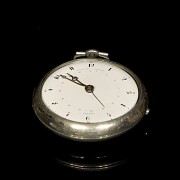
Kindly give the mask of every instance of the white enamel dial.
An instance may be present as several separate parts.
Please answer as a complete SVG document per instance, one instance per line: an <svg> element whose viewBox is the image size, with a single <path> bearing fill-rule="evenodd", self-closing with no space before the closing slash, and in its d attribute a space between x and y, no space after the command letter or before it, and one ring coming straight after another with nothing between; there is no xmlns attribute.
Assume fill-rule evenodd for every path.
<svg viewBox="0 0 180 180"><path fill-rule="evenodd" d="M119 67L117 64L110 61L106 61L97 59L90 59L86 58L68 63L61 67L57 69L48 76L43 85L41 94L43 102L52 112L59 116L71 121L87 123L97 123L111 120L119 117L125 114L131 110L135 105L138 99L138 88L136 83L132 76L127 72Z"/></svg>

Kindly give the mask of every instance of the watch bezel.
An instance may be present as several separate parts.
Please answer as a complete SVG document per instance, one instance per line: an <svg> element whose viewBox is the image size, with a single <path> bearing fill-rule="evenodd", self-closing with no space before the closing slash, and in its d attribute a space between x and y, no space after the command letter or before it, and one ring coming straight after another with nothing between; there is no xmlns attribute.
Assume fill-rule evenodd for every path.
<svg viewBox="0 0 180 180"><path fill-rule="evenodd" d="M33 100L32 105L36 115L41 122L49 129L58 135L70 139L80 141L99 141L109 139L120 135L124 133L134 127L143 117L145 115L148 108L148 98L146 90L144 85L137 75L131 70L125 66L116 62L109 60L101 58L83 58L79 59L76 59L68 61L54 68L47 73L42 79L37 87L34 91L33 96ZM72 121L64 118L54 113L43 103L42 96L42 90L44 83L49 76L58 69L78 61L84 61L97 60L104 61L112 64L120 68L125 71L132 76L136 83L138 88L138 98L137 102L133 108L127 113L115 119L103 122L91 123L85 123ZM74 127L79 127L77 128Z"/></svg>

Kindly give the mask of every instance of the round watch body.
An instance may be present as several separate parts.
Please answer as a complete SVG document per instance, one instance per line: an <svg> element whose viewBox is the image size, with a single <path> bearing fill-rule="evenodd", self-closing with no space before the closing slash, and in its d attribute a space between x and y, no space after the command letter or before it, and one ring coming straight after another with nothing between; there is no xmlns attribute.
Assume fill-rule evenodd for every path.
<svg viewBox="0 0 180 180"><path fill-rule="evenodd" d="M136 74L126 67L118 63L109 60L107 53L99 52L95 50L89 50L85 52L77 52L73 60L67 62L62 64L48 72L40 82L33 94L33 108L40 121L48 128L58 135L74 140L83 141L97 141L109 139L120 135L135 126L143 117L149 111L148 106L148 98L146 90L143 84Z"/></svg>

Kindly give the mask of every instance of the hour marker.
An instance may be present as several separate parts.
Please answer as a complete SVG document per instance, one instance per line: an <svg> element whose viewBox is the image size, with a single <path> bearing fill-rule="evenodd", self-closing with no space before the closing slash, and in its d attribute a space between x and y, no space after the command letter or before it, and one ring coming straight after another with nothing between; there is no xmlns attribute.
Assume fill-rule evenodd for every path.
<svg viewBox="0 0 180 180"><path fill-rule="evenodd" d="M122 80L126 80L128 79L124 77Z"/></svg>
<svg viewBox="0 0 180 180"><path fill-rule="evenodd" d="M70 112L69 112L65 115L68 116L69 116Z"/></svg>
<svg viewBox="0 0 180 180"><path fill-rule="evenodd" d="M109 68L108 71L109 71L113 68Z"/></svg>
<svg viewBox="0 0 180 180"><path fill-rule="evenodd" d="M54 105L58 104L58 102L53 102L52 105Z"/></svg>
<svg viewBox="0 0 180 180"><path fill-rule="evenodd" d="M111 114L107 113L108 116L111 117Z"/></svg>
<svg viewBox="0 0 180 180"><path fill-rule="evenodd" d="M94 67L94 64L89 64L89 67Z"/></svg>
<svg viewBox="0 0 180 180"><path fill-rule="evenodd" d="M122 104L120 104L124 107L126 107L126 105Z"/></svg>
<svg viewBox="0 0 180 180"><path fill-rule="evenodd" d="M52 91L54 89L49 89L47 90Z"/></svg>
<svg viewBox="0 0 180 180"><path fill-rule="evenodd" d="M129 91L125 92L128 94L135 94L135 92Z"/></svg>
<svg viewBox="0 0 180 180"><path fill-rule="evenodd" d="M87 122L90 118L88 115L86 118Z"/></svg>
<svg viewBox="0 0 180 180"><path fill-rule="evenodd" d="M60 75L57 75L53 78L58 79L59 79Z"/></svg>
<svg viewBox="0 0 180 180"><path fill-rule="evenodd" d="M74 70L74 68L72 67L68 67L71 69L69 70Z"/></svg>

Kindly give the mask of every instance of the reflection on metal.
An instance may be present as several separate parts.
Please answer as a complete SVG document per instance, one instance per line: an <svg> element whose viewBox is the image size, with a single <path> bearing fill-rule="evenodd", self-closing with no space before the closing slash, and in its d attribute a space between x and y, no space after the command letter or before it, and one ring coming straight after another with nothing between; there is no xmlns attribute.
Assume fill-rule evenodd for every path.
<svg viewBox="0 0 180 180"><path fill-rule="evenodd" d="M123 165L124 164L128 161L128 159L124 157L119 158L117 155L117 159L115 159L107 155L98 156L100 155L95 156L91 156L91 158L89 157L73 155L69 155L69 159L68 157L65 161L65 159L60 159L56 158L56 161L60 164L67 167L79 170L88 171L96 171L105 170L119 166Z"/></svg>
<svg viewBox="0 0 180 180"><path fill-rule="evenodd" d="M147 116L149 114L150 110L148 107L145 113Z"/></svg>
<svg viewBox="0 0 180 180"><path fill-rule="evenodd" d="M87 128L87 126L78 124L73 124L70 126L74 129L81 130L86 130Z"/></svg>
<svg viewBox="0 0 180 180"><path fill-rule="evenodd" d="M114 125L112 124L100 124L102 125L98 125L96 128L97 130L101 130L110 128L110 127Z"/></svg>

